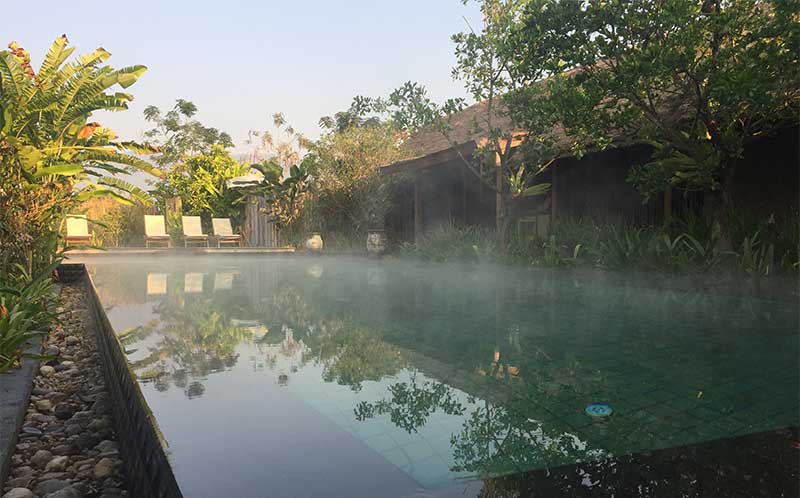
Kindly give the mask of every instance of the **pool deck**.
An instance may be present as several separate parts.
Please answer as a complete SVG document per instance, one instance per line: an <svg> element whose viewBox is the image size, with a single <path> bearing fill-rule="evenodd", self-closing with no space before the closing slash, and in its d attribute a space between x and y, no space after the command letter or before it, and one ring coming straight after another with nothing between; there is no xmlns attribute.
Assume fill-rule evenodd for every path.
<svg viewBox="0 0 800 498"><path fill-rule="evenodd" d="M212 247L191 247L187 248L179 247L163 248L165 247L150 248L137 247L133 248L86 249L69 250L64 253L68 260L77 260L87 256L153 256L158 255L162 256L193 255L217 255L221 254L238 255L263 255L295 253L295 248L291 247L272 248L254 247L241 248L235 247L224 247L220 248Z"/></svg>

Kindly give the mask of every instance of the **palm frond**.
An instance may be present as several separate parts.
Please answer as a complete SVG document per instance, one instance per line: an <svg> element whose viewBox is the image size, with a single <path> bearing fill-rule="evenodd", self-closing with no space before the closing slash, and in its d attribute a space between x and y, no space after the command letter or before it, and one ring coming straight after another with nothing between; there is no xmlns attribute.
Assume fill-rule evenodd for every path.
<svg viewBox="0 0 800 498"><path fill-rule="evenodd" d="M124 192L134 199L137 200L143 204L148 205L152 204L152 196L138 187L130 183L114 177L102 177L97 180L97 184L112 187Z"/></svg>

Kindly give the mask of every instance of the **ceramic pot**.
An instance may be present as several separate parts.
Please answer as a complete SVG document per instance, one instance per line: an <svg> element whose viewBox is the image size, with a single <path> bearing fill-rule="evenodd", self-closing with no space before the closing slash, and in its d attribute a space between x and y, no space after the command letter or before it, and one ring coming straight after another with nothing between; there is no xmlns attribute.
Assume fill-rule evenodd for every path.
<svg viewBox="0 0 800 498"><path fill-rule="evenodd" d="M368 253L372 255L380 255L386 252L388 246L388 242L386 232L384 229L370 229L368 231L366 245Z"/></svg>
<svg viewBox="0 0 800 498"><path fill-rule="evenodd" d="M306 238L305 246L308 251L317 253L323 251L324 243L319 232L313 232Z"/></svg>

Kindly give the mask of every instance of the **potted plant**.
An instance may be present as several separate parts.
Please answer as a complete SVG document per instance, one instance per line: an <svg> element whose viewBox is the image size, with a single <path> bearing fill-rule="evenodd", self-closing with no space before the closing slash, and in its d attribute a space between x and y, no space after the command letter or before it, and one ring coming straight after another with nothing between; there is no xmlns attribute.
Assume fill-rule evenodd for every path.
<svg viewBox="0 0 800 498"><path fill-rule="evenodd" d="M387 179L376 175L364 184L362 191L362 204L366 218L367 233L366 246L367 252L371 255L379 256L386 252L388 248L388 241L385 229L385 217L390 208L389 184Z"/></svg>

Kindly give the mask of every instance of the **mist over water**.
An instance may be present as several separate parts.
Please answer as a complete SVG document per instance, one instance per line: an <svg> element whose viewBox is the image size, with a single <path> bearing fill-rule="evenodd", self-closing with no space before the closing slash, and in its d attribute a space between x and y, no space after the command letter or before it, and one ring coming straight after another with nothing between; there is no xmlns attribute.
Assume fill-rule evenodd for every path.
<svg viewBox="0 0 800 498"><path fill-rule="evenodd" d="M746 288L739 281L697 282L651 276L532 271L510 267L439 265L389 260L300 256L226 257L97 257L86 260L95 285L169 447L170 460L185 496L262 496L267 488L273 496L476 496L484 486L481 480L532 470L709 441L794 425L798 417L798 318L794 285ZM615 414L604 422L595 421L583 411L592 402L610 403Z"/></svg>

